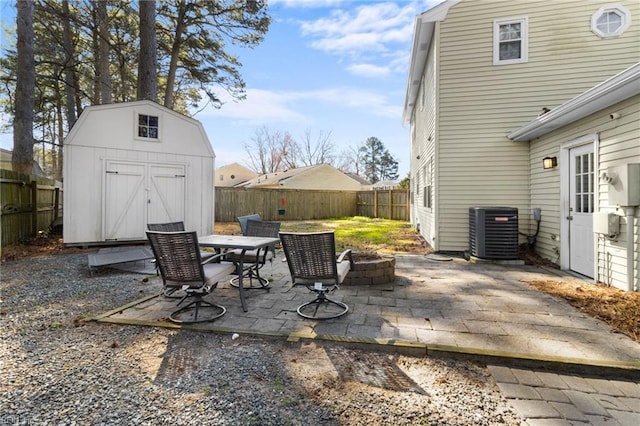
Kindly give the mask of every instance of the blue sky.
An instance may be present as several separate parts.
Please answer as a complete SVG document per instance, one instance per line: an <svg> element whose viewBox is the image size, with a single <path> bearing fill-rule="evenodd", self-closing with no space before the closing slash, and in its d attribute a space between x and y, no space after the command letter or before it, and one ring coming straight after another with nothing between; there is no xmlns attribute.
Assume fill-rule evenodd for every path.
<svg viewBox="0 0 640 426"><path fill-rule="evenodd" d="M308 130L312 136L329 132L338 152L361 144L372 136L379 138L398 162L400 178L405 177L409 169L409 127L401 122L415 16L438 4L441 0L376 1L372 0L269 0L269 6L272 23L264 42L254 48L235 51L243 65L241 72L246 85L247 100L235 102L224 93L218 94L227 101L220 110L209 106L195 115L203 124L216 153L216 167L236 162L246 164L247 155L244 145L252 141L258 128L265 126L271 131L289 132L297 140ZM1 134L0 147L12 149L11 134ZM13 8L14 2L1 1L2 20L8 17L7 7Z"/></svg>

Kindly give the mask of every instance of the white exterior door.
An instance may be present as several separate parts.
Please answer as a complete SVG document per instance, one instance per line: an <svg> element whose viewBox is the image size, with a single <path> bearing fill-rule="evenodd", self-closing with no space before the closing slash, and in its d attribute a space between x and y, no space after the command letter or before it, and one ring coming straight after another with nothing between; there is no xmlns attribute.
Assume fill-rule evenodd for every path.
<svg viewBox="0 0 640 426"><path fill-rule="evenodd" d="M175 165L149 164L110 160L106 162L104 213L104 240L137 240L146 239L146 223L155 223L179 221L184 221L185 211L185 165Z"/></svg>
<svg viewBox="0 0 640 426"><path fill-rule="evenodd" d="M567 218L569 222L569 269L585 276L593 278L594 274L594 253L593 214L595 206L594 155L593 144L575 147L569 151L569 210Z"/></svg>

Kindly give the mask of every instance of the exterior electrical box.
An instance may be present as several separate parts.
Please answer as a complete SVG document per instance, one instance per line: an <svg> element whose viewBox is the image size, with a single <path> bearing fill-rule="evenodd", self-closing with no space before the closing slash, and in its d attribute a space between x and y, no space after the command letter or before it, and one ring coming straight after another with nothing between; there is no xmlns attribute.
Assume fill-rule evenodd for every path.
<svg viewBox="0 0 640 426"><path fill-rule="evenodd" d="M611 180L608 186L608 204L612 206L640 206L640 163L634 164L627 164L619 166L612 166L608 168L607 175Z"/></svg>
<svg viewBox="0 0 640 426"><path fill-rule="evenodd" d="M593 214L593 231L599 234L603 234L610 237L618 236L620 229L620 216L613 213L597 212Z"/></svg>
<svg viewBox="0 0 640 426"><path fill-rule="evenodd" d="M471 255L480 258L502 260L513 260L518 258L518 209L510 207L469 207L469 243Z"/></svg>

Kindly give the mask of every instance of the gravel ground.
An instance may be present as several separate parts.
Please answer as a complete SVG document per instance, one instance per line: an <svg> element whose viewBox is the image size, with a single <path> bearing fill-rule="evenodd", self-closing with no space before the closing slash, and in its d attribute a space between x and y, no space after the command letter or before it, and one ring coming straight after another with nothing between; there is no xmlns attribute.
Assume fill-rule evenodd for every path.
<svg viewBox="0 0 640 426"><path fill-rule="evenodd" d="M281 341L156 328L99 324L82 320L160 290L160 281L155 277L148 279L141 275L105 270L89 276L86 253L34 257L3 263L1 269L0 306L0 424L112 425L187 425L191 424L270 425L519 425L521 421L502 396L484 365L467 361L422 358L357 350L334 344L306 343L293 344Z"/></svg>

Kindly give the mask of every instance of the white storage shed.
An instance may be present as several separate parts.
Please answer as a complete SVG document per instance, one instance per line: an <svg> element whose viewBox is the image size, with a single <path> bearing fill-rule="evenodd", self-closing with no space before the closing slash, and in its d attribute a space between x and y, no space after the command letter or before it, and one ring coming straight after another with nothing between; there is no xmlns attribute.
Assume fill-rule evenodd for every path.
<svg viewBox="0 0 640 426"><path fill-rule="evenodd" d="M153 223L183 221L187 230L196 231L201 235L212 234L214 219L214 151L200 122L150 101L133 102L91 106L85 109L64 142L64 188L63 237L65 245L102 245L146 240L146 224Z"/></svg>

